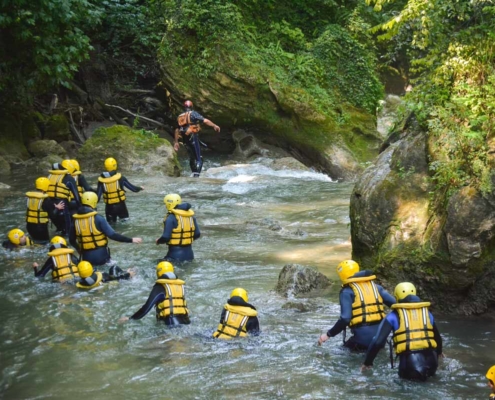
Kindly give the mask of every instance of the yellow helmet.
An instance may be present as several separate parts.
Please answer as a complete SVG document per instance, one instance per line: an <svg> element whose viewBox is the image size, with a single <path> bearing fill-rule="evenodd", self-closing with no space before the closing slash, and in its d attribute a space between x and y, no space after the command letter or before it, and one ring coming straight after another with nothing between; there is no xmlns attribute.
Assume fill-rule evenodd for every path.
<svg viewBox="0 0 495 400"><path fill-rule="evenodd" d="M246 290L242 288L235 288L231 293L230 297L232 298L232 297L236 296L240 297L246 302L248 302L248 295Z"/></svg>
<svg viewBox="0 0 495 400"><path fill-rule="evenodd" d="M395 298L399 301L410 295L416 295L416 290L415 286L411 283L407 282L403 282L398 284L395 288L394 293Z"/></svg>
<svg viewBox="0 0 495 400"><path fill-rule="evenodd" d="M82 278L86 278L91 276L92 275L94 271L92 265L87 261L82 261L78 264L77 268L78 267L79 276Z"/></svg>
<svg viewBox="0 0 495 400"><path fill-rule="evenodd" d="M105 169L109 172L117 170L117 160L111 157L109 158L107 158L104 162Z"/></svg>
<svg viewBox="0 0 495 400"><path fill-rule="evenodd" d="M165 204L168 211L172 210L173 209L178 205L181 204L181 199L180 195L176 194L169 194L164 197L164 204Z"/></svg>
<svg viewBox="0 0 495 400"><path fill-rule="evenodd" d="M488 371L486 375L486 378L490 380L495 384L495 365L493 365Z"/></svg>
<svg viewBox="0 0 495 400"><path fill-rule="evenodd" d="M41 190L45 192L47 191L50 183L49 179L45 177L40 177L36 179L35 184L36 189Z"/></svg>
<svg viewBox="0 0 495 400"><path fill-rule="evenodd" d="M80 171L80 166L78 161L74 159L70 160L75 169L75 171Z"/></svg>
<svg viewBox="0 0 495 400"><path fill-rule="evenodd" d="M156 268L156 273L158 278L164 274L170 272L174 273L174 269L173 265L169 262L165 261L159 262Z"/></svg>
<svg viewBox="0 0 495 400"><path fill-rule="evenodd" d="M8 238L10 242L16 245L20 245L20 241L23 236L25 235L23 231L17 228L13 229L8 232Z"/></svg>
<svg viewBox="0 0 495 400"><path fill-rule="evenodd" d="M66 159L61 162L62 167L68 171L70 173L68 174L73 174L76 170L76 169L73 163L68 159Z"/></svg>
<svg viewBox="0 0 495 400"><path fill-rule="evenodd" d="M63 237L59 236L55 236L51 239L50 244L58 244L56 243L62 244L66 246L67 246L67 242L66 241Z"/></svg>
<svg viewBox="0 0 495 400"><path fill-rule="evenodd" d="M343 282L351 277L358 272L359 272L360 268L358 263L352 260L343 260L337 267L337 271L340 278L342 282Z"/></svg>
<svg viewBox="0 0 495 400"><path fill-rule="evenodd" d="M88 191L81 194L81 202L83 205L87 205L91 207L92 208L96 208L98 201L98 197L96 193Z"/></svg>

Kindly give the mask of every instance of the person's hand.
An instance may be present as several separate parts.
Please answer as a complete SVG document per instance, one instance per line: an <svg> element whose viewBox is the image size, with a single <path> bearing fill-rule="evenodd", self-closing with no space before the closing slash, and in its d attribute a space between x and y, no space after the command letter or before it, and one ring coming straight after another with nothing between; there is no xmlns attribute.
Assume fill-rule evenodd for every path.
<svg viewBox="0 0 495 400"><path fill-rule="evenodd" d="M130 318L125 316L121 318L118 320L119 323L122 324L128 321L129 319Z"/></svg>
<svg viewBox="0 0 495 400"><path fill-rule="evenodd" d="M156 245L159 245L158 240L159 242L159 238L155 240Z"/></svg>
<svg viewBox="0 0 495 400"><path fill-rule="evenodd" d="M141 190L145 190L145 189L142 185L140 188Z"/></svg>
<svg viewBox="0 0 495 400"><path fill-rule="evenodd" d="M65 206L64 202L60 202L57 204L55 204L55 208L58 210L62 210L66 207Z"/></svg>
<svg viewBox="0 0 495 400"><path fill-rule="evenodd" d="M369 370L373 367L371 366L367 366L363 364L362 364L361 368L361 372L363 372L367 370Z"/></svg>
<svg viewBox="0 0 495 400"><path fill-rule="evenodd" d="M128 270L127 268L127 272L130 274L130 278L134 277L136 274L135 270L133 268L129 268Z"/></svg>
<svg viewBox="0 0 495 400"><path fill-rule="evenodd" d="M142 243L142 238L139 238L135 237L137 238L132 238L132 243L138 244Z"/></svg>
<svg viewBox="0 0 495 400"><path fill-rule="evenodd" d="M180 143L176 142L173 147L175 151L178 151L179 149L179 144Z"/></svg>
<svg viewBox="0 0 495 400"><path fill-rule="evenodd" d="M320 346L329 339L329 336L327 334L323 334L319 337L318 341L318 345Z"/></svg>
<svg viewBox="0 0 495 400"><path fill-rule="evenodd" d="M36 262L34 262L32 266L34 267L32 268L36 268L40 265Z"/></svg>
<svg viewBox="0 0 495 400"><path fill-rule="evenodd" d="M446 356L443 352L440 354L438 354L438 358L442 358L442 359L446 358Z"/></svg>
<svg viewBox="0 0 495 400"><path fill-rule="evenodd" d="M215 124L214 129L216 132L220 132L220 128L217 124L216 126Z"/></svg>

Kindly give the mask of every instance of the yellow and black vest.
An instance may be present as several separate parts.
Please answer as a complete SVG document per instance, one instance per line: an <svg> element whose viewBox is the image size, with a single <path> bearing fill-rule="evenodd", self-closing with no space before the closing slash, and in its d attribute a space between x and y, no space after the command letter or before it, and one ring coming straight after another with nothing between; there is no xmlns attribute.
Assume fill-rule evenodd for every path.
<svg viewBox="0 0 495 400"><path fill-rule="evenodd" d="M193 218L194 212L191 210L180 210L174 209L170 211L175 215L178 223L178 226L172 230L171 240L166 244L171 245L176 245L181 246L190 245L194 242L194 237L195 227ZM168 213L165 217L165 221L168 215Z"/></svg>
<svg viewBox="0 0 495 400"><path fill-rule="evenodd" d="M62 282L75 278L79 277L78 269L76 265L72 262L71 256L74 252L74 249L64 248L56 248L48 253L48 256L52 257L53 264L52 279L53 281Z"/></svg>
<svg viewBox="0 0 495 400"><path fill-rule="evenodd" d="M27 203L26 222L36 224L45 224L49 222L48 213L42 209L43 202L48 196L47 194L40 192L26 192L27 199Z"/></svg>
<svg viewBox="0 0 495 400"><path fill-rule="evenodd" d="M95 223L95 215L97 215L97 211L93 211L86 214L73 214L77 241L82 250L88 250L95 249L101 247L105 247L108 242L106 235L97 229Z"/></svg>
<svg viewBox="0 0 495 400"><path fill-rule="evenodd" d="M101 285L103 278L103 277L102 273L97 271L96 273L95 271L96 277L96 281L92 280L90 276L90 278L84 278L84 280L86 280L91 279L94 283L88 285L84 285L80 282L82 281L76 283L76 286L81 289L85 289L88 290Z"/></svg>
<svg viewBox="0 0 495 400"><path fill-rule="evenodd" d="M81 173L80 171L76 171L72 176L74 179L76 183L77 189L80 197L84 192L84 189L81 185L80 187L78 179ZM74 197L74 196L71 191L70 195L70 199L71 201Z"/></svg>
<svg viewBox="0 0 495 400"><path fill-rule="evenodd" d="M67 186L62 182L64 178L69 172L66 170L49 170L50 174L48 178L50 182L48 187L47 194L48 196L53 198L68 199L70 198L71 192Z"/></svg>
<svg viewBox="0 0 495 400"><path fill-rule="evenodd" d="M383 300L376 285L373 281L377 277L374 275L366 277L350 278L343 282L343 286L347 286L351 288L355 295L355 299L352 305L352 318L349 326L354 328L364 324L372 324L379 323L385 316Z"/></svg>
<svg viewBox="0 0 495 400"><path fill-rule="evenodd" d="M189 135L193 133L197 133L201 130L199 123L192 124L191 119L191 111L188 111L183 113L178 116L178 124L182 131L184 132L185 129L185 135Z"/></svg>
<svg viewBox="0 0 495 400"><path fill-rule="evenodd" d="M125 191L121 189L119 181L121 177L121 173L116 173L116 174L107 178L99 177L98 179L103 185L104 190L103 195L104 202L107 204L112 204L119 203L126 200Z"/></svg>
<svg viewBox="0 0 495 400"><path fill-rule="evenodd" d="M155 281L163 286L166 293L166 297L164 301L157 304L156 309L156 313L157 319L162 319L171 315L188 315L187 303L185 297L184 287L185 281L178 279L159 279Z"/></svg>
<svg viewBox="0 0 495 400"><path fill-rule="evenodd" d="M431 323L428 310L430 302L421 302L419 303L402 303L394 304L391 308L395 310L399 317L399 328L394 333L393 340L397 355L406 351L415 351L436 348L437 344L434 338L434 334L433 327Z"/></svg>
<svg viewBox="0 0 495 400"><path fill-rule="evenodd" d="M218 326L217 331L213 335L214 338L228 339L247 336L246 326L250 317L257 317L257 311L249 307L241 306L233 306L226 303L224 307L226 311L224 319Z"/></svg>

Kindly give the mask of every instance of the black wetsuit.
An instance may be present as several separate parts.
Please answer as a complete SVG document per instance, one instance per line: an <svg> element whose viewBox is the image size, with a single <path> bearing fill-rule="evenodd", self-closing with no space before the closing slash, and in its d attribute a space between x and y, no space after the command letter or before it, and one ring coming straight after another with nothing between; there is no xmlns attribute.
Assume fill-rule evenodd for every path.
<svg viewBox="0 0 495 400"><path fill-rule="evenodd" d="M113 223L117 221L117 218L121 219L125 219L129 218L129 215L125 200L117 203L111 204L105 204L105 210L106 220ZM139 187L135 186L128 181L126 177L122 176L119 180L120 188L125 191L125 188L127 188L133 192L140 192L142 189ZM104 186L102 182L98 182L97 193L99 202L104 192ZM115 175L118 171L112 171L110 172L105 172L100 175L103 178L107 178Z"/></svg>
<svg viewBox="0 0 495 400"><path fill-rule="evenodd" d="M142 318L149 313L149 312L153 307L157 308L158 304L166 300L167 296L164 286L156 282L146 302L136 313L132 315L129 319L138 320ZM188 315L184 314L176 315L170 315L166 317L160 317L157 310L157 315L156 313L157 320L162 320L166 325L171 326L186 324L190 324L190 320ZM176 275L172 273L168 273L161 276L160 279L177 279Z"/></svg>
<svg viewBox="0 0 495 400"><path fill-rule="evenodd" d="M434 339L437 345L436 349L430 349L415 351L406 351L399 354L399 377L407 379L421 380L423 381L435 374L438 364L438 355L442 354L442 339L434 320L433 315L429 312L429 316L433 329L434 335ZM399 327L399 318L397 311L393 311L383 320L379 326L378 331L368 349L364 363L364 365L369 366L373 365L373 362L380 349L384 346L388 337L391 332L396 331ZM401 301L401 303L418 303L422 301L416 296L410 295Z"/></svg>
<svg viewBox="0 0 495 400"><path fill-rule="evenodd" d="M35 277L43 277L50 271L54 270L55 266L53 262L53 258L49 257L46 261L42 268L39 271L37 267L34 268ZM77 265L78 263L78 258L73 254L71 254L71 260L73 264ZM56 247L52 245L51 247L50 245L49 251L53 251ZM67 246L62 246L63 248L67 248Z"/></svg>
<svg viewBox="0 0 495 400"><path fill-rule="evenodd" d="M184 134L190 125L187 125L182 127L178 127L181 134L182 140L188 152L190 160L189 162L191 170L194 174L194 176L198 176L201 172L203 164L203 159L201 155L201 148L200 150L201 143L199 137L197 133L193 133L189 135ZM186 108L186 112L190 111L192 113L190 115L191 125L195 124L204 123L204 117L196 111L191 111Z"/></svg>
<svg viewBox="0 0 495 400"><path fill-rule="evenodd" d="M47 212L48 217L57 228L57 230L63 231L65 228L65 220L63 216L63 212L56 209L54 204L58 204L59 200L52 198L48 197L43 200L41 207L43 211ZM48 223L36 223L26 222L26 229L33 240L37 242L44 243L49 241L50 239L49 231L48 227ZM60 216L63 220L63 225L56 225L60 219Z"/></svg>
<svg viewBox="0 0 495 400"><path fill-rule="evenodd" d="M252 334L250 335L256 336L260 334L260 329L258 317L254 316L255 317L249 317L246 325L246 329L247 333ZM236 306L248 307L254 310L257 310L254 306L249 303L245 302L240 296L232 296L227 302L229 305ZM227 309L223 308L220 320L220 324L224 323Z"/></svg>
<svg viewBox="0 0 495 400"><path fill-rule="evenodd" d="M79 261L88 261L94 266L100 266L109 262L111 258L110 256L110 252L107 246L99 247L95 249L87 250L82 250L77 242L75 226L74 223L71 227L70 232L69 239L72 246L79 250L81 256ZM103 216L97 214L95 217L95 225L98 230L106 235L108 239L111 239L119 242L132 243L132 239L115 232ZM78 210L78 214L85 214L95 211L91 207L85 206L81 206Z"/></svg>
<svg viewBox="0 0 495 400"><path fill-rule="evenodd" d="M194 259L194 254L192 249L192 245L169 245L167 254L162 260L171 261L190 261ZM157 240L157 244L169 243L172 238L172 231L179 226L175 215L170 212L164 222L164 230L161 237ZM198 239L201 235L200 230L195 217L193 215L193 219L195 227L195 231L193 237L194 240ZM188 211L192 206L188 203L183 203L176 206L175 209Z"/></svg>
<svg viewBox="0 0 495 400"><path fill-rule="evenodd" d="M334 337L346 329L349 325L352 318L352 305L355 300L355 295L353 290L350 286L346 286L341 289L339 296L341 311L339 320L335 324L327 333L327 336ZM346 341L345 340L344 346L352 350L361 351L366 351L376 333L380 322L375 323L377 324L367 325L363 325L350 328L353 336ZM383 289L383 287L377 284L377 288L385 304L390 307L392 305L396 303L395 298ZM351 278L365 277L373 275L371 271L364 270L357 273Z"/></svg>
<svg viewBox="0 0 495 400"><path fill-rule="evenodd" d="M72 202L69 202L69 199L53 198L54 203L58 204L59 202L63 202L65 206L64 209L54 215L54 219L52 221L56 227L58 232L59 230L62 235L66 235L70 229L71 223L71 210L74 211L81 204L80 201L79 193L77 188L77 184L72 176L68 172L62 180L62 183L72 192L73 196Z"/></svg>
<svg viewBox="0 0 495 400"><path fill-rule="evenodd" d="M131 278L131 274L123 271L120 267L116 266L111 266L108 273L104 272L101 272L102 276L102 281L100 282L106 283L112 281L123 280L127 280ZM92 286L97 280L97 276L95 271L90 277L85 278L81 278L78 283L83 286Z"/></svg>

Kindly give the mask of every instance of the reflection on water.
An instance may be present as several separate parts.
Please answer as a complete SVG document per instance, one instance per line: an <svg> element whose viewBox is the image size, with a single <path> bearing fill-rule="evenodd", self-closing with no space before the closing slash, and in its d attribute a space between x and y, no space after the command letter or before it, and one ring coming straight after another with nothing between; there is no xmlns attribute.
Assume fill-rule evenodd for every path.
<svg viewBox="0 0 495 400"><path fill-rule="evenodd" d="M43 398L168 398L233 399L242 396L248 398L365 399L444 399L484 398L487 394L484 375L487 366L495 363L492 350L494 323L482 319L444 319L437 315L440 330L444 333L447 358L439 368L438 376L423 384L400 381L388 364L388 353L378 355L373 371L360 374L362 355L349 353L341 347L341 338L333 338L321 348L315 345L318 335L327 330L339 316L338 283L320 297L291 300L303 303L309 311L301 312L284 306L287 301L273 292L281 268L288 262L314 266L334 280L336 263L350 256L348 207L352 185L332 182L328 177L314 172L274 171L261 163L211 167L200 179L128 176L132 182L147 189L143 192L127 196L132 221L117 224L116 230L126 235L144 237L143 245L111 243L112 255L124 269L135 265L139 274L131 281L108 285L90 292L78 292L74 287L51 284L48 279L40 282L32 276L31 262L45 262L46 248L0 254L0 317L1 397L12 399ZM117 320L136 311L145 301L154 282L156 260L166 253L164 246L156 246L154 241L161 233L164 213L163 196L171 192L180 193L184 201L192 203L204 236L193 245L197 260L177 268L178 275L186 281L192 325L170 331L155 322L153 312L142 320L119 325ZM212 340L211 335L218 323L223 305L232 289L237 286L246 287L252 303L258 307L263 334L259 337L229 342ZM29 174L29 182L19 173L4 182L13 185L12 191L0 196L0 220L3 233L21 223L25 212L23 195L37 176ZM91 183L97 176L88 175Z"/></svg>

